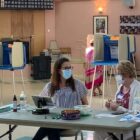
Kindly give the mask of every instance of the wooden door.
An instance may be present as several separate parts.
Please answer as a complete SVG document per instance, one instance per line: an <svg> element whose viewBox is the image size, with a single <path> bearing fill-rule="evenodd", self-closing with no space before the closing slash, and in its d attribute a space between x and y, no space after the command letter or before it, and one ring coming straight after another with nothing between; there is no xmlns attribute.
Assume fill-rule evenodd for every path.
<svg viewBox="0 0 140 140"><path fill-rule="evenodd" d="M10 11L12 12L11 21L11 31L14 38L21 39L27 41L29 41L30 45L30 57L35 55L39 55L41 51L45 48L45 11L40 11L22 10L13 10L15 11Z"/></svg>

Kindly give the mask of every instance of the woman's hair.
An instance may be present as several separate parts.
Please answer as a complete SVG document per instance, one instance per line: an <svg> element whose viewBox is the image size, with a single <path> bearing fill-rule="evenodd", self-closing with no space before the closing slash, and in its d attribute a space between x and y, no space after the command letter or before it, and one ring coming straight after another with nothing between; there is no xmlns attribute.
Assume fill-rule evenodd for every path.
<svg viewBox="0 0 140 140"><path fill-rule="evenodd" d="M69 59L65 58L61 58L57 60L54 65L52 76L51 80L50 95L53 96L55 92L55 91L60 89L61 78L60 71L62 67L63 63L68 62L69 62ZM66 80L66 86L67 86L71 87L74 92L75 90L75 85L73 77L72 77Z"/></svg>
<svg viewBox="0 0 140 140"><path fill-rule="evenodd" d="M92 42L90 42L90 46L92 46L93 48L94 44L93 42Z"/></svg>
<svg viewBox="0 0 140 140"><path fill-rule="evenodd" d="M126 60L122 60L121 62L120 60L120 64L119 62L117 69L118 67L118 69L121 73L121 74L125 75L126 74L131 78L135 78L136 76L136 74L134 66L130 61Z"/></svg>

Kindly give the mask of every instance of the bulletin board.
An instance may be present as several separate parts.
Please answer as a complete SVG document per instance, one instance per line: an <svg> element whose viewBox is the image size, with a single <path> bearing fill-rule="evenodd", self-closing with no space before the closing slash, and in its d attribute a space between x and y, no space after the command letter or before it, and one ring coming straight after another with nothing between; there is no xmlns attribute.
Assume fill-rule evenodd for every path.
<svg viewBox="0 0 140 140"><path fill-rule="evenodd" d="M31 9L36 10L34 9L40 10L44 10L44 9L48 10L52 10L54 7L54 1L52 0L0 0L0 9L4 9L4 10L8 9L13 10L11 9L15 10L14 9L18 10L23 9Z"/></svg>
<svg viewBox="0 0 140 140"><path fill-rule="evenodd" d="M129 16L120 16L120 33L123 34L140 34L140 15L133 15Z"/></svg>

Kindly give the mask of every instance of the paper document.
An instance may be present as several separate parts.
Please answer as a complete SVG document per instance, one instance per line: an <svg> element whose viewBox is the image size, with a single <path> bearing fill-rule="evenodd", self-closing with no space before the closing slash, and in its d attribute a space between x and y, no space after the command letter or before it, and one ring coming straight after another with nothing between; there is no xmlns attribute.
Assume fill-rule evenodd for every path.
<svg viewBox="0 0 140 140"><path fill-rule="evenodd" d="M122 121L129 121L140 122L140 114L135 115L131 114L128 114L124 116L119 120Z"/></svg>
<svg viewBox="0 0 140 140"><path fill-rule="evenodd" d="M117 115L110 114L106 113L100 113L102 114L98 114L95 116L100 118L101 117L117 117Z"/></svg>

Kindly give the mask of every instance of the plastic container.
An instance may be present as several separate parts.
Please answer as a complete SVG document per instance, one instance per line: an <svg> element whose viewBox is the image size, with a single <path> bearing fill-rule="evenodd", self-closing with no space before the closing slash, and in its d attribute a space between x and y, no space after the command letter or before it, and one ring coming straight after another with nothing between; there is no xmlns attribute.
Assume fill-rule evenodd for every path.
<svg viewBox="0 0 140 140"><path fill-rule="evenodd" d="M79 110L81 115L86 115L84 116L92 114L92 108L88 105L78 105L73 107L75 108L73 109L78 109Z"/></svg>
<svg viewBox="0 0 140 140"><path fill-rule="evenodd" d="M27 104L27 98L25 94L24 95L24 91L21 91L20 98L20 110L26 110Z"/></svg>
<svg viewBox="0 0 140 140"><path fill-rule="evenodd" d="M133 103L133 110L135 115L139 113L140 113L140 97L135 97Z"/></svg>

